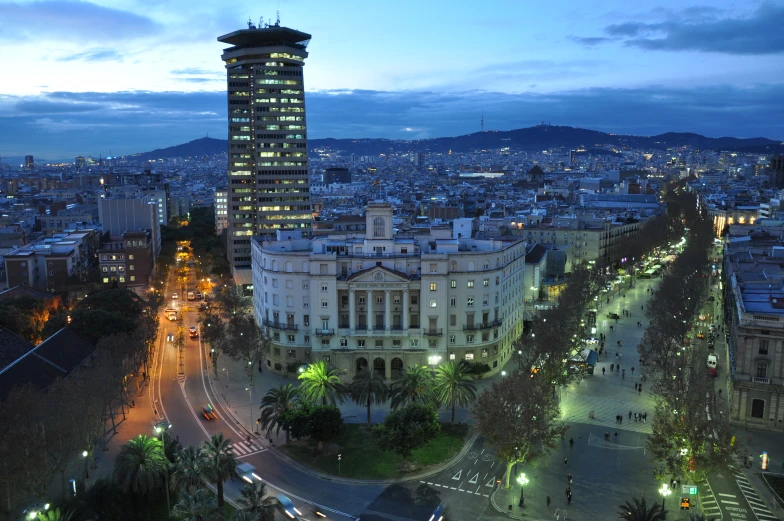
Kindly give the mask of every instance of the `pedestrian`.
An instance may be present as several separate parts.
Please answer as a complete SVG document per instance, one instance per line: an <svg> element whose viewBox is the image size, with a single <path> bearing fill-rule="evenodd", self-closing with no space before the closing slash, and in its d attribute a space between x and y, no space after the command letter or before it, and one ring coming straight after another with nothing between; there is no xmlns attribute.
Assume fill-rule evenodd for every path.
<svg viewBox="0 0 784 521"><path fill-rule="evenodd" d="M635 390L637 390L638 385L639 384L635 383Z"/></svg>
<svg viewBox="0 0 784 521"><path fill-rule="evenodd" d="M619 422L619 417L621 416L617 415L616 416L616 424L620 423Z"/></svg>
<svg viewBox="0 0 784 521"><path fill-rule="evenodd" d="M573 484L572 483L572 476L571 474L567 474L569 475L567 476L569 485Z"/></svg>
<svg viewBox="0 0 784 521"><path fill-rule="evenodd" d="M638 394L640 394L641 396L642 387L640 384L638 387Z"/></svg>
<svg viewBox="0 0 784 521"><path fill-rule="evenodd" d="M625 379L625 370L626 369L622 370L622 379L626 380Z"/></svg>
<svg viewBox="0 0 784 521"><path fill-rule="evenodd" d="M572 495L571 490L567 495L567 500L568 504L570 504L572 499Z"/></svg>
<svg viewBox="0 0 784 521"><path fill-rule="evenodd" d="M722 396L722 389L719 389L718 392L719 398L723 397Z"/></svg>
<svg viewBox="0 0 784 521"><path fill-rule="evenodd" d="M602 369L602 373L604 377L606 370L606 369L604 366Z"/></svg>
<svg viewBox="0 0 784 521"><path fill-rule="evenodd" d="M574 439L572 438L571 437L569 441L570 449L573 448L574 443Z"/></svg>
<svg viewBox="0 0 784 521"><path fill-rule="evenodd" d="M630 410L628 414L629 421L630 419L631 421L631 418L633 414L634 413Z"/></svg>
<svg viewBox="0 0 784 521"><path fill-rule="evenodd" d="M633 366L632 365L631 370L632 375L634 374L634 370L635 370Z"/></svg>
<svg viewBox="0 0 784 521"><path fill-rule="evenodd" d="M549 495L546 498L547 507L549 508L551 503L551 499Z"/></svg>
<svg viewBox="0 0 784 521"><path fill-rule="evenodd" d="M623 420L623 416L620 416L620 421L621 419L620 424L622 424Z"/></svg>
<svg viewBox="0 0 784 521"><path fill-rule="evenodd" d="M604 436L606 441L609 441L609 432L605 432L605 435Z"/></svg>
<svg viewBox="0 0 784 521"><path fill-rule="evenodd" d="M567 465L568 463L568 457L565 456L564 459L564 464Z"/></svg>
<svg viewBox="0 0 784 521"><path fill-rule="evenodd" d="M641 311L644 310L644 306L641 305Z"/></svg>
<svg viewBox="0 0 784 521"><path fill-rule="evenodd" d="M611 364L610 369L612 373L614 370L615 364Z"/></svg>
<svg viewBox="0 0 784 521"><path fill-rule="evenodd" d="M615 440L616 444L617 442L618 434L617 430L614 434Z"/></svg>
<svg viewBox="0 0 784 521"><path fill-rule="evenodd" d="M634 413L634 421L637 422L638 422L638 413Z"/></svg>
<svg viewBox="0 0 784 521"><path fill-rule="evenodd" d="M643 414L643 423L647 423L647 412L646 412L644 413Z"/></svg>
<svg viewBox="0 0 784 521"><path fill-rule="evenodd" d="M618 374L621 372L621 367L619 363L617 366L618 371L615 373Z"/></svg>
<svg viewBox="0 0 784 521"><path fill-rule="evenodd" d="M616 358L616 359L617 361L619 357L619 353L617 351L615 356ZM617 345L620 346L620 341L619 342L618 340Z"/></svg>
<svg viewBox="0 0 784 521"><path fill-rule="evenodd" d="M135 407L135 400L132 400L131 408L132 406L132 408Z"/></svg>
<svg viewBox="0 0 784 521"><path fill-rule="evenodd" d="M146 380L146 372L143 372L143 380Z"/></svg>

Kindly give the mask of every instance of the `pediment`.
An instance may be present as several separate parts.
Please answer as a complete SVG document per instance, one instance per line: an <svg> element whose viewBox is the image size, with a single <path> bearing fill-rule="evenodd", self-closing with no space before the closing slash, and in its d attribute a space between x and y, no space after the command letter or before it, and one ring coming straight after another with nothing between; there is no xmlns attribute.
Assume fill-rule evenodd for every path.
<svg viewBox="0 0 784 521"><path fill-rule="evenodd" d="M405 274L391 269L380 266L375 266L352 274L347 280L353 283L408 283L409 279Z"/></svg>

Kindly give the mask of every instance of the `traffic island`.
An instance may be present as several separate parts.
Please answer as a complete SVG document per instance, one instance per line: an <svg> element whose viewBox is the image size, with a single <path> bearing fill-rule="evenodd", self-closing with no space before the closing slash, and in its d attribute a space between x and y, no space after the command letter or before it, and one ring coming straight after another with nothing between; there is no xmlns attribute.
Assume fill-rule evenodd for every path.
<svg viewBox="0 0 784 521"><path fill-rule="evenodd" d="M299 464L323 474L346 479L375 480L403 479L420 475L430 468L437 467L460 453L470 432L466 424L441 424L441 430L437 437L419 449L414 450L408 462L410 467L405 471L401 470L402 458L393 452L385 452L380 450L372 431L366 424L346 424L342 434L329 442L324 443L323 451L317 455L317 442L310 440L300 440L285 444L278 445L278 449Z"/></svg>

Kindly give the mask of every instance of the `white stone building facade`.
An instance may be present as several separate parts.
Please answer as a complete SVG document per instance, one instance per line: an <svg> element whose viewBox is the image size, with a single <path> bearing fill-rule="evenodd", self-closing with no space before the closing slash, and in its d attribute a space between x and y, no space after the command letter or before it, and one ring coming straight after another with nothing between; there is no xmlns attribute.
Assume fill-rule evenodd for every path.
<svg viewBox="0 0 784 521"><path fill-rule="evenodd" d="M416 364L433 366L448 360L465 360L487 363L490 375L500 371L511 356L513 342L523 331L525 241L510 236L480 239L427 236L402 237L393 235L392 207L385 203L371 203L366 210L367 235L332 235L315 239L288 238L279 233L278 240L255 239L252 244L255 319L273 341L267 361L268 369L281 373L302 363L325 359L348 380L366 366L391 379L408 367Z"/></svg>

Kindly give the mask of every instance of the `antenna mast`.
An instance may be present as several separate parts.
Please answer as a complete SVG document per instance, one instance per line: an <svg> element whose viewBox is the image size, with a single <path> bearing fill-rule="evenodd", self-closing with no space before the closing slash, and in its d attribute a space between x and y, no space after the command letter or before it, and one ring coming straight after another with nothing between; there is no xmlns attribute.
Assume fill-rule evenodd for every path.
<svg viewBox="0 0 784 521"><path fill-rule="evenodd" d="M484 120L483 113L482 111L481 120L481 130L483 133L484 129Z"/></svg>

